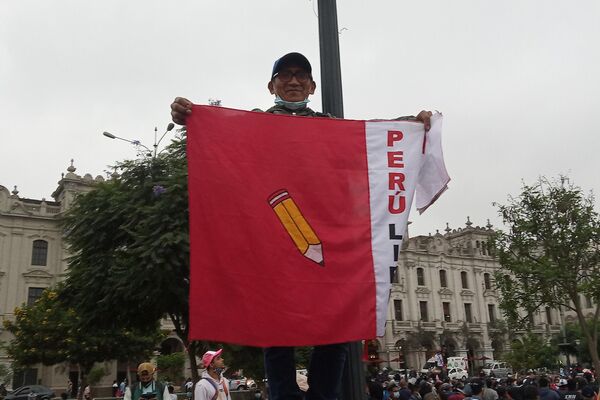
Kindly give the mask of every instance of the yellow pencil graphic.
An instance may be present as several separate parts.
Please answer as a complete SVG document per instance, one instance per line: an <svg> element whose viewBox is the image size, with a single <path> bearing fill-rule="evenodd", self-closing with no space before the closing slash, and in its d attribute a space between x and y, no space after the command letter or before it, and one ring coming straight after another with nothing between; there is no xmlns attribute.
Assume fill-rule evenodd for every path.
<svg viewBox="0 0 600 400"><path fill-rule="evenodd" d="M294 201L289 194L287 190L283 189L274 193L269 197L268 201L282 224L301 253L303 255L309 259L322 266L324 265L324 261L321 241L317 236L302 214Z"/></svg>

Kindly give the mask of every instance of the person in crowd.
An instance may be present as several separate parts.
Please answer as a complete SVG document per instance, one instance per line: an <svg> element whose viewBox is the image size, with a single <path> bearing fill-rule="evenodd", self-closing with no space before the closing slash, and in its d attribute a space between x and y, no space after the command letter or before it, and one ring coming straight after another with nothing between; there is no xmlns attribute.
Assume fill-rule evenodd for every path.
<svg viewBox="0 0 600 400"><path fill-rule="evenodd" d="M168 400L177 400L177 394L175 394L175 390L173 385L169 385L167 386L170 397L170 399Z"/></svg>
<svg viewBox="0 0 600 400"><path fill-rule="evenodd" d="M525 385L522 390L522 399L525 400L540 400L538 387L532 384L528 384L530 385Z"/></svg>
<svg viewBox="0 0 600 400"><path fill-rule="evenodd" d="M126 388L123 400L150 400L154 399L159 400L170 400L171 398L167 387L164 383L156 381L154 375L156 371L156 367L151 362L143 362L138 365L137 373L139 381Z"/></svg>
<svg viewBox="0 0 600 400"><path fill-rule="evenodd" d="M577 381L572 378L567 380L567 390L558 394L561 396L561 400L583 400L581 395L577 389Z"/></svg>
<svg viewBox="0 0 600 400"><path fill-rule="evenodd" d="M583 400L595 400L597 397L597 393L594 389L594 387L590 385L585 385L581 390L581 394L583 398Z"/></svg>
<svg viewBox="0 0 600 400"><path fill-rule="evenodd" d="M496 385L496 381L494 378L488 377L485 381L485 387L483 388L482 395L482 400L497 400L499 396L498 395L495 389Z"/></svg>
<svg viewBox="0 0 600 400"><path fill-rule="evenodd" d="M229 384L228 380L224 378L222 374L225 366L225 362L222 356L223 349L215 351L207 351L202 358L202 364L206 370L202 374L200 380L196 383L194 391L194 400L231 400L231 396L229 390Z"/></svg>
<svg viewBox="0 0 600 400"><path fill-rule="evenodd" d="M308 117L332 117L327 114L317 112L308 107L309 97L315 93L317 83L313 80L311 64L305 56L294 51L283 56L274 62L267 88L274 97L274 106L268 109L267 113ZM308 381L309 388L305 395L307 400L333 400L338 398L341 390L341 380L349 349L349 343L338 343L314 347L309 368ZM287 400L302 399L302 394L296 382L294 354L294 347L269 347L264 350L266 375L269 383L269 400ZM186 125L186 120L192 111L192 101L178 96L171 105L171 116L174 123ZM401 117L397 119L422 122L426 132L430 127L431 111L422 111L415 117Z"/></svg>
<svg viewBox="0 0 600 400"><path fill-rule="evenodd" d="M367 398L370 400L383 400L383 388L380 383L370 380L369 379L366 383L366 390Z"/></svg>
<svg viewBox="0 0 600 400"><path fill-rule="evenodd" d="M538 380L540 400L560 400L560 396L557 391L553 390L549 387L549 379L545 376L541 376Z"/></svg>
<svg viewBox="0 0 600 400"><path fill-rule="evenodd" d="M189 398L193 397L192 396L193 388L194 384L191 378L188 377L184 383L183 385L183 389L186 393L186 396Z"/></svg>
<svg viewBox="0 0 600 400"><path fill-rule="evenodd" d="M496 391L498 395L499 400L512 400L512 398L507 386L498 386L496 389Z"/></svg>
<svg viewBox="0 0 600 400"><path fill-rule="evenodd" d="M391 399L400 399L400 387L395 383L390 383L388 386L387 390L388 392L388 398Z"/></svg>
<svg viewBox="0 0 600 400"><path fill-rule="evenodd" d="M400 379L399 382L399 396L400 400L409 400L411 396L411 392L405 379Z"/></svg>
<svg viewBox="0 0 600 400"><path fill-rule="evenodd" d="M482 400L482 396L484 387L483 381L480 379L474 379L466 385L464 391L467 399Z"/></svg>
<svg viewBox="0 0 600 400"><path fill-rule="evenodd" d="M411 395L409 399L410 400L422 400L422 398L419 391L420 381L418 384L416 378L411 378L409 381L409 386L408 386L411 391Z"/></svg>

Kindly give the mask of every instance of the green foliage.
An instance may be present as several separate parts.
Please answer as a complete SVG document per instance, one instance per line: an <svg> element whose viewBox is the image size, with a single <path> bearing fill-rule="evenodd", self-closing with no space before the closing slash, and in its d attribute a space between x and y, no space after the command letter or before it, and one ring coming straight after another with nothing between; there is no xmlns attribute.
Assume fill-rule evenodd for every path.
<svg viewBox="0 0 600 400"><path fill-rule="evenodd" d="M220 346L224 349L223 356L228 367L228 371L233 372L239 370L243 370L244 376L254 378L258 383L265 376L263 351L261 348L235 345L229 344L224 344Z"/></svg>
<svg viewBox="0 0 600 400"><path fill-rule="evenodd" d="M116 166L121 172L120 177L98 184L94 190L78 197L64 219L64 227L70 252L69 267L66 283L69 303L81 311L83 321L91 326L115 327L132 326L142 327L152 325L166 314L172 317L181 337L187 337L187 326L189 283L189 239L187 183L187 164L185 156L185 140L181 139L170 145L165 153L154 158L125 161Z"/></svg>
<svg viewBox="0 0 600 400"><path fill-rule="evenodd" d="M565 343L569 345L562 348L563 352L567 352L571 355L575 355L581 364L588 365L592 363L593 361L589 351L589 347L588 340L584 334L580 325L576 323L568 323L565 327L565 332L566 336ZM592 321L588 320L585 323L588 325L587 329L591 331L593 330ZM596 329L600 329L600 322L596 322ZM596 345L600 348L600 339L597 339Z"/></svg>
<svg viewBox="0 0 600 400"><path fill-rule="evenodd" d="M121 359L125 356L146 356L150 354L156 343L160 338L157 324L154 325L154 330L150 329L142 331L138 329L118 330L100 329L87 329L81 325L81 319L74 309L64 304L60 299L59 293L63 290L62 285L56 288L45 290L37 301L31 306L16 307L15 312L15 321L4 320L4 327L15 336L5 348L15 367L26 367L39 362L48 365L60 363L65 361L81 365L84 371L88 371L94 363L112 359Z"/></svg>
<svg viewBox="0 0 600 400"><path fill-rule="evenodd" d="M157 366L160 376L160 380L168 382L181 382L184 378L183 373L185 362L185 354L181 352L177 352L167 355L161 355L156 358Z"/></svg>
<svg viewBox="0 0 600 400"><path fill-rule="evenodd" d="M102 365L95 364L90 370L87 376L87 382L92 386L97 384L104 376L108 375L109 371L105 369L106 368Z"/></svg>
<svg viewBox="0 0 600 400"><path fill-rule="evenodd" d="M558 365L558 351L555 345L546 343L540 336L530 333L528 333L519 340L514 341L511 346L511 351L503 355L504 359L517 371L528 369L542 368L555 369Z"/></svg>
<svg viewBox="0 0 600 400"><path fill-rule="evenodd" d="M502 293L500 306L510 326L522 329L531 324L534 311L548 307L575 311L590 345L589 351L594 355L596 369L600 367L597 352L597 329L587 330L579 294L594 299L596 305L600 303L600 218L594 207L594 196L583 193L582 189L569 183L565 176L556 181L541 179L534 185L523 185L522 192L517 198L509 197L508 205L499 205L499 211L509 231L498 231L495 236L494 245L502 270L495 274L496 284ZM596 308L594 320L598 320L600 309Z"/></svg>

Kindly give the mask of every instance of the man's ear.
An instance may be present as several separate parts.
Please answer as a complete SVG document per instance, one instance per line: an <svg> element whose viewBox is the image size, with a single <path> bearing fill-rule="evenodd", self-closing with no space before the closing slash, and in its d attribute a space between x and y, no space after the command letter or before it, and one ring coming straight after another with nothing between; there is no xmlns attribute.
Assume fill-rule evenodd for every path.
<svg viewBox="0 0 600 400"><path fill-rule="evenodd" d="M271 94L275 94L274 90L273 83L272 81L269 81L267 86Z"/></svg>
<svg viewBox="0 0 600 400"><path fill-rule="evenodd" d="M309 92L311 95L314 94L314 93L316 89L316 83L315 81L311 81L310 91Z"/></svg>

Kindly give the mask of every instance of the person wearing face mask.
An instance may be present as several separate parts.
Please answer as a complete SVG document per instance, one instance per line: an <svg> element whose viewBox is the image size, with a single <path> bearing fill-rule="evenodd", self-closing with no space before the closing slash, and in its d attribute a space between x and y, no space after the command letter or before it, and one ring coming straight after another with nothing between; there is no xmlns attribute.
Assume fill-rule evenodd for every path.
<svg viewBox="0 0 600 400"><path fill-rule="evenodd" d="M201 376L200 380L196 384L194 390L194 400L231 400L229 389L229 381L221 375L225 366L223 357L221 356L223 349L215 351L207 351L202 358L202 363L205 369Z"/></svg>
<svg viewBox="0 0 600 400"><path fill-rule="evenodd" d="M389 399L400 399L400 387L395 383L390 383L388 386L387 390L389 395Z"/></svg>
<svg viewBox="0 0 600 400"><path fill-rule="evenodd" d="M308 372L308 391L304 395L296 381L296 367L294 357L294 347L269 347L264 350L266 375L268 380L270 400L292 400L296 399L317 400L333 400L338 398L341 390L342 375L348 354L349 343L338 343L314 347ZM291 52L276 60L272 68L267 88L274 97L274 105L265 111L272 114L308 117L331 117L331 115L315 111L308 107L309 97L315 93L317 83L313 80L311 64L305 56L296 52ZM192 101L178 96L171 105L171 116L174 123L186 125L186 120L192 111ZM415 117L401 117L397 120L412 120L422 122L426 131L430 128L431 111L422 111ZM289 123L294 125L294 120L290 118ZM263 111L258 108L252 111Z"/></svg>

